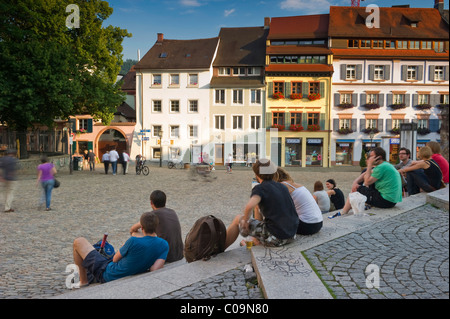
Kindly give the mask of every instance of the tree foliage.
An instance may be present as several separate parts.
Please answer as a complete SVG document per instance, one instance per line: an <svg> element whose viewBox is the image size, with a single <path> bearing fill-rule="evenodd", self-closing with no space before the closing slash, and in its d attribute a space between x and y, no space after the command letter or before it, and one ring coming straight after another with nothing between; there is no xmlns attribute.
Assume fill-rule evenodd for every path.
<svg viewBox="0 0 450 319"><path fill-rule="evenodd" d="M0 2L0 60L2 64L0 71L0 122L5 123L11 128L22 131L36 124L43 124L51 127L55 118L67 119L70 115L81 114L90 114L95 118L101 119L108 125L117 106L123 102L124 96L120 89L121 83L115 81L122 64L122 40L132 35L125 30L111 26L103 26L104 21L112 14L112 9L106 1L91 0L5 0ZM66 20L71 13L65 11L68 4L77 4L81 18L79 28L70 28L66 26Z"/></svg>

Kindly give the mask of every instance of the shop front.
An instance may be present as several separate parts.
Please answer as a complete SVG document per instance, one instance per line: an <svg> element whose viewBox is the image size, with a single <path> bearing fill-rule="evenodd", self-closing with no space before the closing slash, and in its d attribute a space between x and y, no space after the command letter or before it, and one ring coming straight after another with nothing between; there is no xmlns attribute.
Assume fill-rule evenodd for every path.
<svg viewBox="0 0 450 319"><path fill-rule="evenodd" d="M336 152L335 159L336 165L352 165L353 154L354 144L354 140L337 140L336 145Z"/></svg>
<svg viewBox="0 0 450 319"><path fill-rule="evenodd" d="M312 166L321 167L323 166L322 160L323 162L323 139L321 138L306 138L306 159L305 159L307 168L308 166Z"/></svg>
<svg viewBox="0 0 450 319"><path fill-rule="evenodd" d="M399 158L398 153L399 155L400 142L400 138L390 138L389 141L389 162L392 164L396 164L399 162Z"/></svg>
<svg viewBox="0 0 450 319"><path fill-rule="evenodd" d="M289 137L285 139L285 166L301 166L302 164L302 138L289 138Z"/></svg>

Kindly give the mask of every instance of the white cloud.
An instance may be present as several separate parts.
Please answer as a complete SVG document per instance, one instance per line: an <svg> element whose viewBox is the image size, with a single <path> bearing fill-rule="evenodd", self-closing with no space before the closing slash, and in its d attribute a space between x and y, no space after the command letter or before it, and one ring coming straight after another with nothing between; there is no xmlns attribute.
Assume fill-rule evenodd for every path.
<svg viewBox="0 0 450 319"><path fill-rule="evenodd" d="M180 4L184 6L197 7L202 5L196 0L180 0Z"/></svg>
<svg viewBox="0 0 450 319"><path fill-rule="evenodd" d="M235 9L234 8L230 10L225 10L224 12L224 16L227 17L234 12L235 12Z"/></svg>
<svg viewBox="0 0 450 319"><path fill-rule="evenodd" d="M283 0L280 4L281 9L292 10L298 10L317 11L321 9L322 8L327 8L331 5L333 5L327 0L316 0L312 1L308 0Z"/></svg>

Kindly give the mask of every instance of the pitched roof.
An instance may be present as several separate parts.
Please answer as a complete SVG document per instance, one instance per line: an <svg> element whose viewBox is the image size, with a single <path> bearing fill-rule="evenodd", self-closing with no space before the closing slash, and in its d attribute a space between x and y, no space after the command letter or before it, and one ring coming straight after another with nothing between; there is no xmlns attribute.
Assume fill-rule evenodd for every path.
<svg viewBox="0 0 450 319"><path fill-rule="evenodd" d="M268 32L264 27L243 27L241 28L221 28L219 35L220 41L217 55L213 64L215 66L263 66L265 63L265 52L266 40Z"/></svg>
<svg viewBox="0 0 450 319"><path fill-rule="evenodd" d="M433 50L416 50L386 49L347 49L333 48L332 51L335 58L343 58L347 57L356 58L371 58L378 59L376 58L384 59L389 58L415 59L419 58L421 59L444 60L448 60L449 55L448 51L446 52L436 52Z"/></svg>
<svg viewBox="0 0 450 319"><path fill-rule="evenodd" d="M276 17L271 19L268 39L296 39L327 38L328 34L329 14L322 14L318 15L295 16L287 17Z"/></svg>
<svg viewBox="0 0 450 319"><path fill-rule="evenodd" d="M135 91L136 89L136 72L133 66L127 74L122 78L123 82L121 89L127 91Z"/></svg>
<svg viewBox="0 0 450 319"><path fill-rule="evenodd" d="M438 10L430 8L389 8L379 7L379 28L368 28L366 25L366 18L372 13L369 9L367 13L365 7L351 7L331 6L328 33L330 37L344 37L377 38L416 39L443 39L448 40L449 36L448 26L441 17ZM416 27L411 26L411 22L418 22Z"/></svg>
<svg viewBox="0 0 450 319"><path fill-rule="evenodd" d="M160 42L157 41L153 46L135 66L135 69L206 69L210 67L220 38L216 37L215 38L186 40L177 40L165 39Z"/></svg>

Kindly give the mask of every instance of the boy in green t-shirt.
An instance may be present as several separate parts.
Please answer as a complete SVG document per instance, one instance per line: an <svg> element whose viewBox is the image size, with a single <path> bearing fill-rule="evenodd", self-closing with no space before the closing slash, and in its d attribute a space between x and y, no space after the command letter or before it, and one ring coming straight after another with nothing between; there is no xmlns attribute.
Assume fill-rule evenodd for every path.
<svg viewBox="0 0 450 319"><path fill-rule="evenodd" d="M372 206L380 208L393 208L397 203L402 201L402 186L401 177L395 167L386 161L386 152L380 147L374 147L369 153L369 157L366 162L367 164L367 170L358 177L352 184L352 192L359 192L367 197L366 203ZM342 211L342 214L347 214L351 208L351 205L348 197L346 203ZM339 216L341 213L339 212L335 215Z"/></svg>

